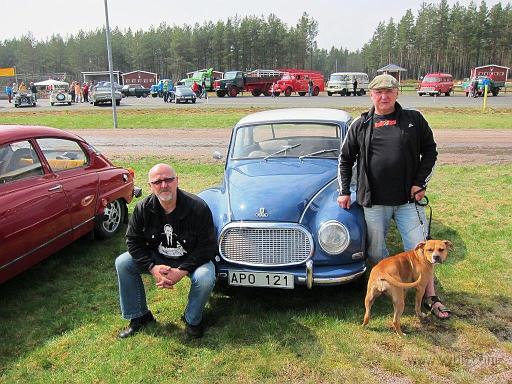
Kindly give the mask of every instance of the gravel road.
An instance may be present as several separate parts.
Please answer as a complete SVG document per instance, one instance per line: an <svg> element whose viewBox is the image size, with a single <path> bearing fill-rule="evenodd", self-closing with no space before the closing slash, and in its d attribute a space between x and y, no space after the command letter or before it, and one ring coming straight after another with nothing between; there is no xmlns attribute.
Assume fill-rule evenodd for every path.
<svg viewBox="0 0 512 384"><path fill-rule="evenodd" d="M139 158L150 155L176 157L174 158L205 161L214 161L212 157L213 152L218 151L225 156L229 142L231 129L128 129L116 130L84 129L72 131L86 139L110 158L128 157ZM512 130L435 130L434 134L438 145L439 157L438 164L478 164L507 163L512 162Z"/></svg>

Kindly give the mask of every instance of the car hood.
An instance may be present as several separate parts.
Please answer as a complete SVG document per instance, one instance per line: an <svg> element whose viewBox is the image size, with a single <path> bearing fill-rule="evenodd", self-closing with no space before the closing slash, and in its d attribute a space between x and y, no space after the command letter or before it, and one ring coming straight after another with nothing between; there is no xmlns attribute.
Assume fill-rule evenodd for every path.
<svg viewBox="0 0 512 384"><path fill-rule="evenodd" d="M271 159L246 162L228 169L226 173L226 184L232 216L230 220L297 222L307 205L320 189L337 177L337 164L336 160L314 159L306 159L302 161L289 158L285 160L279 159Z"/></svg>

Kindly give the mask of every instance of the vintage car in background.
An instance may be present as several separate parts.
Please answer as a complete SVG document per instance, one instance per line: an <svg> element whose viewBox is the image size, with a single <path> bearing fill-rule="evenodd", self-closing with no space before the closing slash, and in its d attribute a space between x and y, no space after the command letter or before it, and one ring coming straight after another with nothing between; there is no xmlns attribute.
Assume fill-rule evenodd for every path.
<svg viewBox="0 0 512 384"><path fill-rule="evenodd" d="M91 91L89 98L90 99L90 103L96 106L102 103L112 103L111 86L109 82L105 82L94 86ZM116 105L120 105L122 97L122 93L118 90L114 90L115 97L115 101Z"/></svg>
<svg viewBox="0 0 512 384"><path fill-rule="evenodd" d="M52 90L51 90L49 95L50 99L50 103L52 107L56 104L66 104L71 105L72 101L71 96L69 93L69 84L66 83L62 85L54 85Z"/></svg>
<svg viewBox="0 0 512 384"><path fill-rule="evenodd" d="M190 101L193 103L197 102L196 101L196 95L192 90L190 87L183 85L176 85L176 86L170 93L170 100L176 104L184 102L187 103Z"/></svg>
<svg viewBox="0 0 512 384"><path fill-rule="evenodd" d="M111 237L120 230L127 221L127 205L134 196L141 196L140 188L134 187L134 171L115 166L92 146L76 135L57 129L45 127L14 126L0 126L0 230L2 241L0 249L0 284L27 269L85 234L93 233L101 237Z"/></svg>
<svg viewBox="0 0 512 384"><path fill-rule="evenodd" d="M339 148L351 120L350 114L340 110L317 108L295 108L258 112L245 117L234 127L227 156L223 181L220 186L202 191L199 195L210 207L219 244L218 254L215 258L218 282L234 286L282 288L289 289L302 285L309 287L342 284L362 277L365 271L365 225L362 208L354 202L348 211L340 208L337 203L339 192L337 177ZM355 201L355 187L353 187L353 201Z"/></svg>
<svg viewBox="0 0 512 384"><path fill-rule="evenodd" d="M150 89L146 88L143 86L139 84L127 84L122 87L121 92L123 96L135 96L138 98L143 97L147 97L150 93Z"/></svg>
<svg viewBox="0 0 512 384"><path fill-rule="evenodd" d="M19 107L35 107L36 105L36 100L35 96L31 93L17 93L14 98L14 105L16 108Z"/></svg>
<svg viewBox="0 0 512 384"><path fill-rule="evenodd" d="M428 73L422 80L417 91L418 95L422 96L427 94L431 96L439 96L443 94L448 97L453 91L454 84L452 75L445 73Z"/></svg>

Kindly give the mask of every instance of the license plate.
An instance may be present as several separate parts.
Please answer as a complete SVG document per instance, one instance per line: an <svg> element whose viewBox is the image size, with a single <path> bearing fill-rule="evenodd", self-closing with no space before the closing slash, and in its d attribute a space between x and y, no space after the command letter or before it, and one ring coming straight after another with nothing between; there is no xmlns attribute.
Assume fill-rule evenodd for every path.
<svg viewBox="0 0 512 384"><path fill-rule="evenodd" d="M266 287L273 288L294 289L294 276L290 274L276 273L256 272L228 271L228 284L234 286Z"/></svg>

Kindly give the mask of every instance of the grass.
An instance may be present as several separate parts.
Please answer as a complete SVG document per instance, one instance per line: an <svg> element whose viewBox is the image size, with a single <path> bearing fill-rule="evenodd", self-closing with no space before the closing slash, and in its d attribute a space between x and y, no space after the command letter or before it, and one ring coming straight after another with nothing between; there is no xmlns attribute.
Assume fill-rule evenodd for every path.
<svg viewBox="0 0 512 384"><path fill-rule="evenodd" d="M145 278L149 304L158 320L158 324L128 340L116 340L117 332L127 323L119 317L117 281L113 264L115 257L126 249L122 234L110 240L92 242L82 239L2 286L0 311L2 342L0 346L0 383L142 383L146 382L213 383L352 383L401 382L428 383L442 381L459 383L506 382L511 380L512 334L512 299L510 250L512 246L512 164L487 166L439 166L428 190L434 212L432 237L450 239L456 245L447 262L436 270L438 291L453 311L453 319L441 322L430 318L421 323L413 316L413 295L409 295L403 325L409 336L399 340L390 330L391 305L387 299L378 300L373 310L374 316L367 329L360 328L363 312L363 287L359 284L331 288L299 289L292 291L266 290L245 290L213 293L206 311L207 333L203 339L192 341L185 339L179 318L185 307L188 282L181 283L174 292L157 290L149 278ZM182 188L195 192L219 182L222 174L222 164L205 165L170 159L151 158L134 163L128 159L116 160L121 165L135 167L138 184L143 184L148 168L158 160L175 164ZM399 242L395 231L390 235L391 252L399 251Z"/></svg>
<svg viewBox="0 0 512 384"><path fill-rule="evenodd" d="M263 109L255 108L226 109L212 108L189 108L185 107L178 109L148 109L118 110L118 124L119 128L223 128L230 128L242 117L248 114ZM512 108L489 109L483 113L480 108L423 108L422 111L432 127L436 129L512 129ZM112 126L112 114L109 108L93 112L89 110L79 111L63 111L5 112L0 115L0 124L44 125L58 128L69 129L101 128L108 129ZM356 116L364 111L364 109L351 107L346 109L352 116Z"/></svg>

